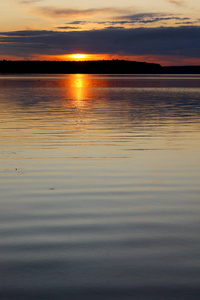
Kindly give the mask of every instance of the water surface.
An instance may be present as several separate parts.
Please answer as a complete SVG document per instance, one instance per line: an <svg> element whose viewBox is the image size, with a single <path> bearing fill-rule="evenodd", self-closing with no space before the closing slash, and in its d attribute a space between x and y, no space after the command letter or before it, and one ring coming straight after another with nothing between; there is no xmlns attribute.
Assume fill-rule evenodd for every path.
<svg viewBox="0 0 200 300"><path fill-rule="evenodd" d="M0 76L0 237L0 297L4 300L67 300L175 300L200 300L200 240L199 236L200 204L200 75L168 75L164 76L148 75L76 75L20 75Z"/></svg>

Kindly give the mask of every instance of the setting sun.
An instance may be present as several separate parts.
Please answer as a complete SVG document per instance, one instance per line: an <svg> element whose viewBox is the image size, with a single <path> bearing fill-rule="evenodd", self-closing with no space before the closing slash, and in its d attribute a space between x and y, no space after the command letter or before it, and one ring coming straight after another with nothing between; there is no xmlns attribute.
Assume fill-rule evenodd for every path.
<svg viewBox="0 0 200 300"><path fill-rule="evenodd" d="M78 53L74 53L76 54L71 54L59 55L58 58L62 60L76 61L80 61L99 60L104 60L115 59L113 58L117 59L120 57L118 56L113 56L106 54L92 54L86 53L88 54Z"/></svg>
<svg viewBox="0 0 200 300"><path fill-rule="evenodd" d="M86 54L73 54L70 56L74 59L79 60L83 60L88 56Z"/></svg>

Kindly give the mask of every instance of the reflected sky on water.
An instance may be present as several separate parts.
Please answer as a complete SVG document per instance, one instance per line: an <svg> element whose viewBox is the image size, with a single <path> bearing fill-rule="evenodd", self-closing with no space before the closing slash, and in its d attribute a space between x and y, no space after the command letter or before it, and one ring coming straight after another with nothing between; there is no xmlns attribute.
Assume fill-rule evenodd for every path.
<svg viewBox="0 0 200 300"><path fill-rule="evenodd" d="M0 186L1 190L0 235L0 257L2 284L0 288L0 295L4 300L51 299L65 299L80 300L85 299L146 300L199 299L199 220L200 110L200 77L196 75L167 76L143 75L89 75L76 74L68 75L0 76L0 141Z"/></svg>

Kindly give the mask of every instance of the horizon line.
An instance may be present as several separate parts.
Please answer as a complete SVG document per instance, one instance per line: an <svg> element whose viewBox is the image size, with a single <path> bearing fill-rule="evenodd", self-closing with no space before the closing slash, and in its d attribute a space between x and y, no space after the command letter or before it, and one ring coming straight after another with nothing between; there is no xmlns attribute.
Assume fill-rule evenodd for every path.
<svg viewBox="0 0 200 300"><path fill-rule="evenodd" d="M108 59L90 60L34 60L22 59L12 60L2 59L0 62L45 62L52 63L50 62L63 63L85 63L90 62L94 63L101 62L128 62L133 63L131 62L142 64L156 65L162 67L167 67L165 68L174 67L176 68L181 67L181 68L188 67L200 67L200 65L167 65L167 66L159 64L160 63L152 62L140 61L121 59Z"/></svg>

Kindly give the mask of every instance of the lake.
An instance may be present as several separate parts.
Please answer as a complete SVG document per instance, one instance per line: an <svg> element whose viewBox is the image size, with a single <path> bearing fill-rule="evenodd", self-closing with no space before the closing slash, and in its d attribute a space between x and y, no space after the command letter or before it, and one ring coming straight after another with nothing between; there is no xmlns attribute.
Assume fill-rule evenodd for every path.
<svg viewBox="0 0 200 300"><path fill-rule="evenodd" d="M200 294L200 75L92 75L75 74L67 75L0 75L0 261L0 299L5 300L184 300L200 300Z"/></svg>

